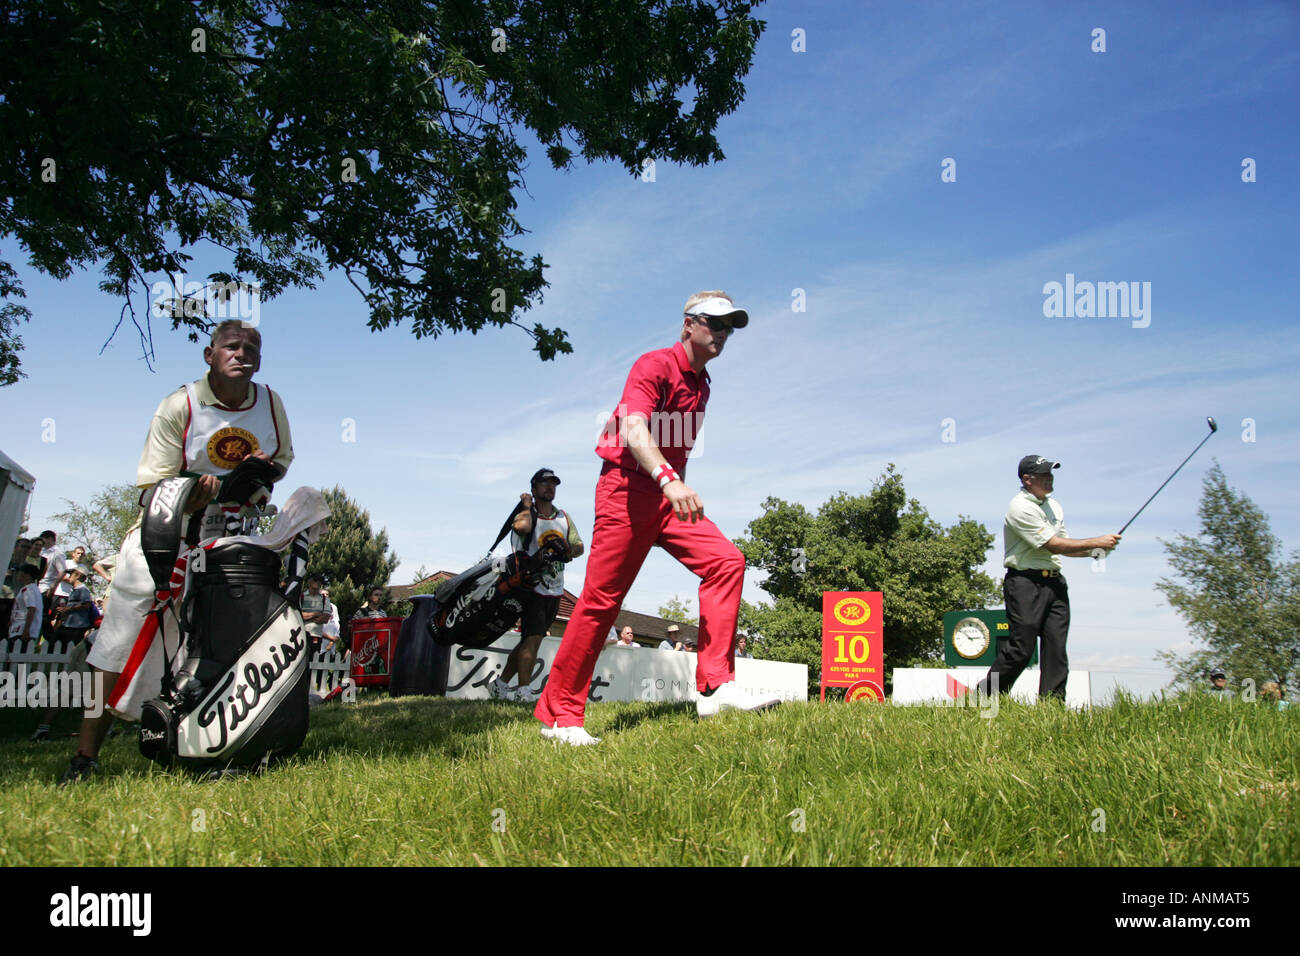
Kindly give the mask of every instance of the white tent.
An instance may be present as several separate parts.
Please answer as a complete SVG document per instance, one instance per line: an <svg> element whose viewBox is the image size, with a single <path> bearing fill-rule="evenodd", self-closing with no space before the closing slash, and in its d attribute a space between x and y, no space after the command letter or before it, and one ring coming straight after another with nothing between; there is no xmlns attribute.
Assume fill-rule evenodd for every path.
<svg viewBox="0 0 1300 956"><path fill-rule="evenodd" d="M28 501L32 492L36 479L29 473L0 450L0 547L6 564L27 512Z"/></svg>

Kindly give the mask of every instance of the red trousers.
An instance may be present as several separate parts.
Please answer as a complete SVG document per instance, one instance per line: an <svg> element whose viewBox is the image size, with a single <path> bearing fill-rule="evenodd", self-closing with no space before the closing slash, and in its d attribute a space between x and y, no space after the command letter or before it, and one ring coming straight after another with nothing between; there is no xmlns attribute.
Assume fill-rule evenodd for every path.
<svg viewBox="0 0 1300 956"><path fill-rule="evenodd" d="M710 520L681 521L651 477L607 464L596 488L594 529L583 591L569 620L534 715L548 726L581 726L592 676L607 635L651 547L658 544L701 579L699 591L700 620L697 657L697 689L702 692L734 679L734 640L745 566L744 557Z"/></svg>

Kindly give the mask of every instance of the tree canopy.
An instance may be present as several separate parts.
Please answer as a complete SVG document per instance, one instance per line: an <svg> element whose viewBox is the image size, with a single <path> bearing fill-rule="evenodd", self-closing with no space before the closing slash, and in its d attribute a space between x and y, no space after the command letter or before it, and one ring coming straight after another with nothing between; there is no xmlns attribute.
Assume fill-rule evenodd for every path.
<svg viewBox="0 0 1300 956"><path fill-rule="evenodd" d="M1234 682L1276 680L1293 691L1300 683L1300 552L1293 552L1290 561L1284 559L1280 541L1271 533L1268 518L1247 495L1230 487L1217 461L1204 478L1199 509L1201 528L1197 536L1182 534L1163 544L1178 580L1162 579L1157 585L1170 604L1187 623L1194 638L1204 646L1182 655L1174 651L1159 652L1156 656L1174 670L1176 683L1202 684L1213 667L1222 667Z"/></svg>
<svg viewBox="0 0 1300 956"><path fill-rule="evenodd" d="M389 549L386 529L373 533L368 512L364 510L338 486L323 492L331 512L325 532L311 545L308 556L308 573L319 572L325 574L331 603L337 606L341 624L347 622L366 599L367 589L377 586L383 588L387 598L387 584L400 559Z"/></svg>
<svg viewBox="0 0 1300 956"><path fill-rule="evenodd" d="M6 64L0 90L0 240L16 239L32 268L64 280L77 269L101 265L104 291L120 298L150 357L150 311L136 312L131 293L152 288L150 278L183 275L202 247L229 267L207 274L204 289L159 301L173 325L194 337L212 321L215 304L255 286L265 300L292 286L312 287L329 268L343 271L366 304L372 331L407 321L417 338L515 324L528 331L542 360L572 350L562 329L522 324L522 313L542 300L544 260L518 252L515 190L523 186L525 132L539 143L553 167L609 159L634 172L652 158L699 165L723 159L714 129L740 103L761 23L748 15L758 0L405 0L324 4L297 0L30 0L0 5L0 48ZM25 289L5 250L0 262L0 386L17 380Z"/></svg>
<svg viewBox="0 0 1300 956"><path fill-rule="evenodd" d="M51 515L52 519L66 529L59 537L60 544L66 549L79 545L86 548L87 554L83 562L87 565L118 550L140 513L140 489L131 483L105 485L92 496L85 505L64 498L67 510Z"/></svg>
<svg viewBox="0 0 1300 956"><path fill-rule="evenodd" d="M661 619L676 621L683 624L699 625L698 616L691 615L691 602L689 598L684 600L675 594L667 603L659 607L657 613Z"/></svg>
<svg viewBox="0 0 1300 956"><path fill-rule="evenodd" d="M994 580L980 569L994 538L983 525L965 516L945 529L914 499L907 499L902 478L891 463L866 495L837 494L812 514L803 505L769 497L763 503L765 513L748 525L749 537L736 540L749 566L769 573L762 587L773 599L773 605L742 604L740 626L756 637L756 656L807 663L811 680L820 669L822 594L827 591L883 591L884 653L889 666L912 666L942 655L942 616L949 610L986 608L1001 599Z"/></svg>

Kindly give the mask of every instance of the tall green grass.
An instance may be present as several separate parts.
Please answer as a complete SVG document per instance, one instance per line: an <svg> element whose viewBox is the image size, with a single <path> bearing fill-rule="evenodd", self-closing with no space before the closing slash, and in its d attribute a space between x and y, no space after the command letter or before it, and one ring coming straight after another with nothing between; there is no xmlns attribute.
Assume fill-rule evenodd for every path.
<svg viewBox="0 0 1300 956"><path fill-rule="evenodd" d="M1080 714L1060 707L1005 704L992 720L973 709L891 707L871 704L789 704L767 714L727 714L701 724L685 704L601 704L590 709L587 728L606 739L598 747L568 748L542 740L527 707L497 702L381 698L316 710L307 743L293 760L261 776L209 782L155 768L140 756L130 732L107 742L96 780L60 791L54 785L74 749L72 715L63 718L53 743L26 743L35 716L29 711L0 712L0 859L8 865L566 865L836 865L1292 865L1300 863L1300 713L1193 697L1175 703L1122 699Z"/></svg>

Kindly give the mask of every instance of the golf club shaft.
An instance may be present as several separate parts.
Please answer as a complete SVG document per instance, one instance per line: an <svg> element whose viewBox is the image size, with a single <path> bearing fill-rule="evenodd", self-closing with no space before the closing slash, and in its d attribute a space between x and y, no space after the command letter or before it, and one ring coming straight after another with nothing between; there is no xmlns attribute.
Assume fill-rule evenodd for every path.
<svg viewBox="0 0 1300 956"><path fill-rule="evenodd" d="M1216 431L1212 430L1201 441L1165 481L1156 490L1120 530L1118 534L1122 535L1127 528L1142 512L1159 493L1176 475L1181 469L1196 453Z"/></svg>

